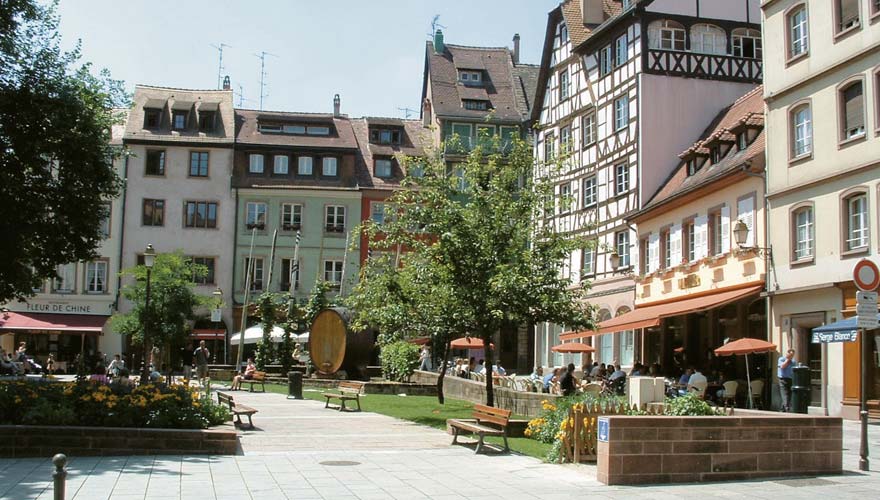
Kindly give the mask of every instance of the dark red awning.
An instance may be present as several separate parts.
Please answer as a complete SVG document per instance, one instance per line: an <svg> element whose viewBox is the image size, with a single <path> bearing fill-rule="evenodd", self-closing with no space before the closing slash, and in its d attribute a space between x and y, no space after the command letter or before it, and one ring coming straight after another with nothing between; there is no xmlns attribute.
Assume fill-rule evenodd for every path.
<svg viewBox="0 0 880 500"><path fill-rule="evenodd" d="M90 315L56 314L13 312L0 313L0 331L61 331L67 333L100 333L109 316Z"/></svg>
<svg viewBox="0 0 880 500"><path fill-rule="evenodd" d="M226 331L222 329L197 328L192 331L191 337L198 340L225 340L226 335Z"/></svg>

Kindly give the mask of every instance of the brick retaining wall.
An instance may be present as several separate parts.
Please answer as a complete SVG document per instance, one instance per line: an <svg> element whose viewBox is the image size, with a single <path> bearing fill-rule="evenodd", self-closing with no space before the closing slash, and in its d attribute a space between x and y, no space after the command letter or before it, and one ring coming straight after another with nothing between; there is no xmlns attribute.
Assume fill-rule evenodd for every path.
<svg viewBox="0 0 880 500"><path fill-rule="evenodd" d="M796 475L834 474L842 472L842 418L737 410L732 417L608 416L608 442L598 442L597 479L606 484L673 483L736 480L764 477L782 477Z"/></svg>
<svg viewBox="0 0 880 500"><path fill-rule="evenodd" d="M555 400L558 396L548 394L518 391L500 387L496 385L494 391L496 407L512 410L515 414L532 417L538 417L542 410L542 400ZM484 383L447 375L444 379L444 396L455 399L484 404L486 400L486 389ZM436 384L439 374L433 372L415 371L410 380L418 384Z"/></svg>
<svg viewBox="0 0 880 500"><path fill-rule="evenodd" d="M32 457L50 457L57 453L63 453L69 456L94 456L149 455L155 454L172 455L213 454L236 455L238 444L237 434L231 423L206 430L152 429L125 428L46 426L0 425L0 457L9 458Z"/></svg>

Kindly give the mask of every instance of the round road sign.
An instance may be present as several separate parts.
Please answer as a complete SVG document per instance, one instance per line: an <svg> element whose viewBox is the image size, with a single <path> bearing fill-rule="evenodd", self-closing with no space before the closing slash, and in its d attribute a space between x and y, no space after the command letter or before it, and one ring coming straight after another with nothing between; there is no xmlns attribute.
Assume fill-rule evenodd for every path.
<svg viewBox="0 0 880 500"><path fill-rule="evenodd" d="M853 273L853 277L856 287L863 291L871 292L877 289L880 284L880 270L875 263L864 258L855 265Z"/></svg>

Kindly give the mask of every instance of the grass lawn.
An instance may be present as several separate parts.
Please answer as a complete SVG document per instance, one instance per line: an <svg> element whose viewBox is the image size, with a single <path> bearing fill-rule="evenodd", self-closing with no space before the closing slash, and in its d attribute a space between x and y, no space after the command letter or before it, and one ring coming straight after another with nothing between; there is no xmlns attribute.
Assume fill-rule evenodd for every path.
<svg viewBox="0 0 880 500"><path fill-rule="evenodd" d="M439 404L436 396L404 396L377 394L370 394L361 398L362 410L394 417L443 430L446 430L446 420L452 418L471 418L473 403L447 398L444 405ZM550 448L550 444L545 444L529 438L508 438L510 447L513 451L540 459L545 457ZM322 402L326 400L320 395L325 391L305 388L303 394L305 398ZM266 384L266 391L287 394L287 385L276 384ZM497 437L487 437L485 442L504 445L502 439ZM512 418L528 418L513 415Z"/></svg>

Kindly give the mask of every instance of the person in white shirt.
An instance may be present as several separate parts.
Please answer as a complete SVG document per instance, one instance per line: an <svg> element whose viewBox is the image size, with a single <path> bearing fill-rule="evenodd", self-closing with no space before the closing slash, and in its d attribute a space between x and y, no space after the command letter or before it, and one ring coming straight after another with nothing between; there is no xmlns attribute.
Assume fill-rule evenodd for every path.
<svg viewBox="0 0 880 500"><path fill-rule="evenodd" d="M614 367L615 371L613 372L609 378L609 380L615 380L622 377L626 377L626 374L621 368L619 364Z"/></svg>
<svg viewBox="0 0 880 500"><path fill-rule="evenodd" d="M698 392L702 392L708 384L707 378L701 373L699 369L694 368L692 373L689 379L687 387L688 393L694 388Z"/></svg>

